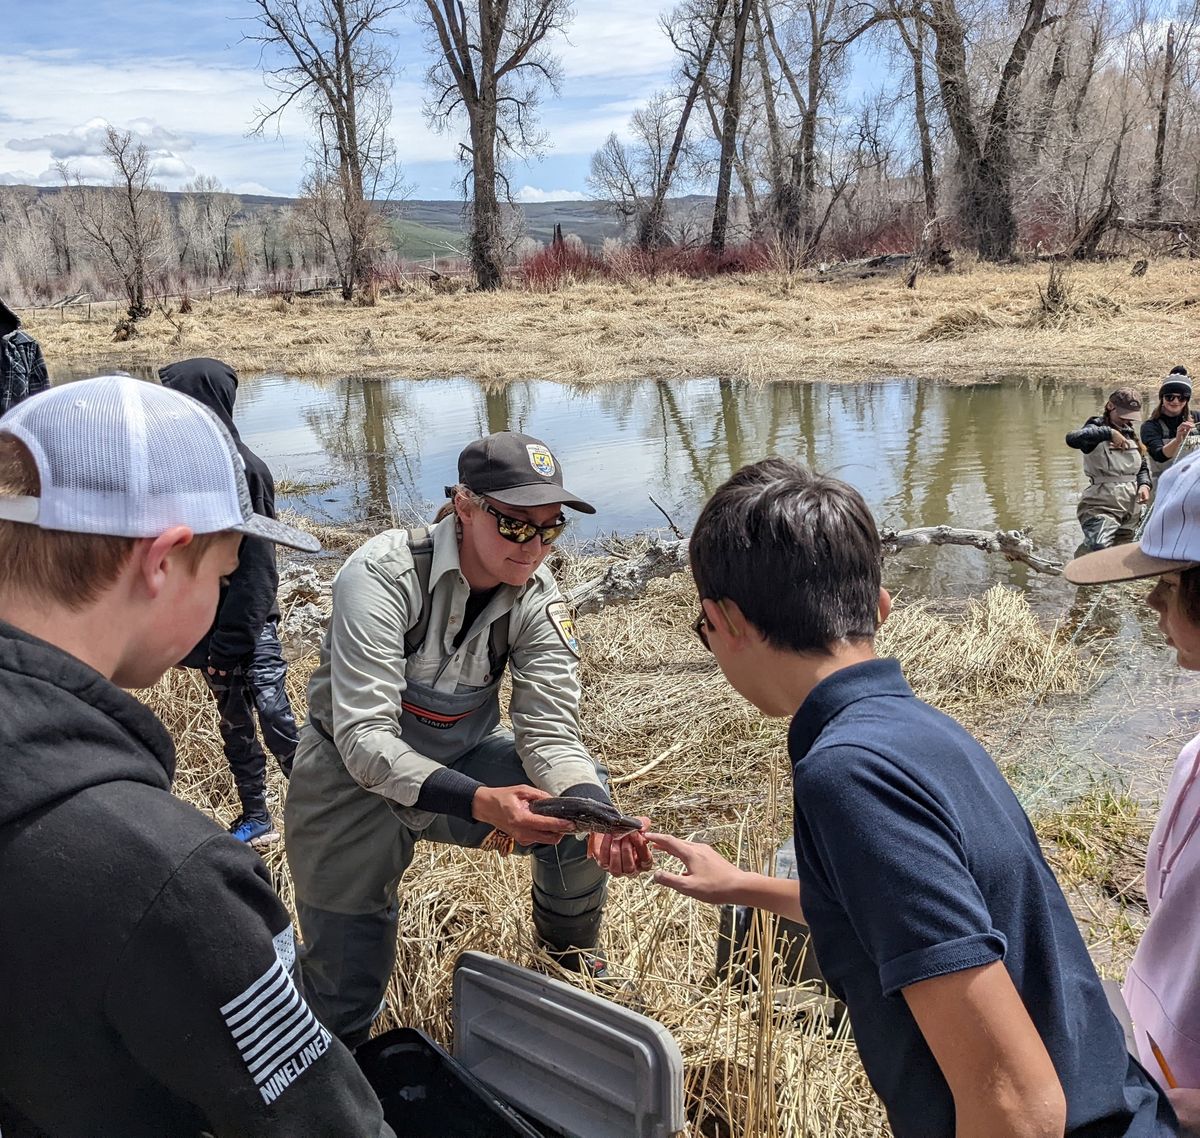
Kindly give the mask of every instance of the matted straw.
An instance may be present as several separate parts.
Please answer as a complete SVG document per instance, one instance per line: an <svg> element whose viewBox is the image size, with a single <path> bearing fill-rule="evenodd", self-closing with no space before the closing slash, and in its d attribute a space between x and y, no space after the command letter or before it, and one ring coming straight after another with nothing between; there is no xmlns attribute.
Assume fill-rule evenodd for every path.
<svg viewBox="0 0 1200 1138"><path fill-rule="evenodd" d="M641 600L579 619L584 646L582 723L587 745L610 769L621 809L650 815L656 826L686 836L701 836L744 865L762 868L791 828L785 720L766 720L729 689L691 631L696 592L682 575L654 582ZM603 934L612 972L628 985L604 992L663 1022L678 1040L684 1055L689 1133L730 1138L793 1138L816 1134L877 1138L888 1133L882 1108L867 1082L853 1042L843 1034L830 1036L823 1016L801 1014L784 995L780 962L770 953L749 986L713 976L719 911L639 879L613 881ZM544 969L575 983L588 982L557 969L534 946L529 918L529 875L525 860L419 843L401 893L397 964L379 1029L405 1023L449 1044L451 979L455 958L468 947ZM881 648L900 657L918 693L979 728L982 718L1022 704L1049 676L1051 690L1073 691L1086 682L1088 667L1057 634L1045 634L1020 594L994 589L956 618L937 615L924 605L898 605L885 627ZM231 780L221 753L215 708L198 674L174 670L145 696L180 744L176 793L227 825L238 811ZM303 687L317 659L312 649L291 658L289 689L298 717L304 714ZM294 902L281 843L267 850L265 862L286 905ZM277 821L285 785L271 762L268 777L269 800ZM562 572L572 580L592 574L596 565L568 562ZM773 944L773 919L756 922L760 943Z"/></svg>

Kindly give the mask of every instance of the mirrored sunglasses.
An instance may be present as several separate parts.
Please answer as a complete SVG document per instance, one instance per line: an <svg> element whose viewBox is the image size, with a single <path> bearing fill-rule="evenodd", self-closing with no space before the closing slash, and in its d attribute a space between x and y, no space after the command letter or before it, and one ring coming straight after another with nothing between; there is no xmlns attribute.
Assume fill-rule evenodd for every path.
<svg viewBox="0 0 1200 1138"><path fill-rule="evenodd" d="M536 536L540 536L543 545L551 545L560 537L567 524L567 519L562 516L549 526L539 526L526 520L513 517L502 513L484 501L482 509L497 519L498 531L501 537L517 544L526 544Z"/></svg>

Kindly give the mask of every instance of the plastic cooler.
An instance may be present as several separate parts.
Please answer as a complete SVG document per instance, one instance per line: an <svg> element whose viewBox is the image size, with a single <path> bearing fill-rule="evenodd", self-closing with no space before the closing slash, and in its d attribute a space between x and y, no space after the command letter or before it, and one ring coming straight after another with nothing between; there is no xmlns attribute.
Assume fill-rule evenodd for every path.
<svg viewBox="0 0 1200 1138"><path fill-rule="evenodd" d="M533 1128L424 1033L412 1028L397 1028L376 1037L358 1048L354 1056L381 1101L388 1124L402 1138L544 1138L541 1132Z"/></svg>
<svg viewBox="0 0 1200 1138"><path fill-rule="evenodd" d="M677 1043L662 1024L603 998L490 955L471 951L463 953L456 964L453 983L454 1052L456 1059L493 1092L550 1134L573 1138L667 1138L683 1128L683 1063Z"/></svg>

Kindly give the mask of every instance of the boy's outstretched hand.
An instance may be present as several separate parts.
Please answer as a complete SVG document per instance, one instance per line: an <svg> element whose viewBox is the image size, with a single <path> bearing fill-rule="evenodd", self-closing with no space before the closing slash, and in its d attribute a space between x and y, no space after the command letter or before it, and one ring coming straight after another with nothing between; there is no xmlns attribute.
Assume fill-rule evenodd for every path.
<svg viewBox="0 0 1200 1138"><path fill-rule="evenodd" d="M649 825L649 818L638 817L643 830L620 835L601 833L590 833L588 840L588 855L614 877L631 876L653 869L653 860L645 832Z"/></svg>
<svg viewBox="0 0 1200 1138"><path fill-rule="evenodd" d="M686 841L666 834L652 833L645 835L653 845L680 860L686 869L682 875L658 870L653 875L654 882L671 888L686 896L705 902L717 904L735 901L745 872L730 863L706 843Z"/></svg>
<svg viewBox="0 0 1200 1138"><path fill-rule="evenodd" d="M652 880L694 899L713 904L737 904L766 910L795 921L803 921L799 883L794 879L773 877L739 869L705 843L687 841L659 833L646 833L646 837L651 844L682 861L686 872L678 874L657 870Z"/></svg>

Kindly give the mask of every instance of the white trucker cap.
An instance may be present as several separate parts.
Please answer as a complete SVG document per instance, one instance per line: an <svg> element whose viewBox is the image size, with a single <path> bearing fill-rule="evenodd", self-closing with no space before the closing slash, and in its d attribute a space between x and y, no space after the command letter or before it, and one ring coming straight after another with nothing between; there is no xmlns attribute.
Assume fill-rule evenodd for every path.
<svg viewBox="0 0 1200 1138"><path fill-rule="evenodd" d="M1138 543L1121 545L1089 553L1068 563L1063 572L1067 580L1077 584L1096 584L1144 578L1200 565L1200 461L1200 450L1173 463L1161 476L1157 488L1152 511Z"/></svg>
<svg viewBox="0 0 1200 1138"><path fill-rule="evenodd" d="M0 420L0 434L12 435L27 447L36 463L41 483L40 496L0 496L0 518L35 525L42 529L134 538L155 537L172 526L185 525L198 535L231 530L308 552L318 552L321 544L311 535L254 512L241 457L229 432L213 413L193 398L153 383L122 376L106 376L57 386L14 405Z"/></svg>

